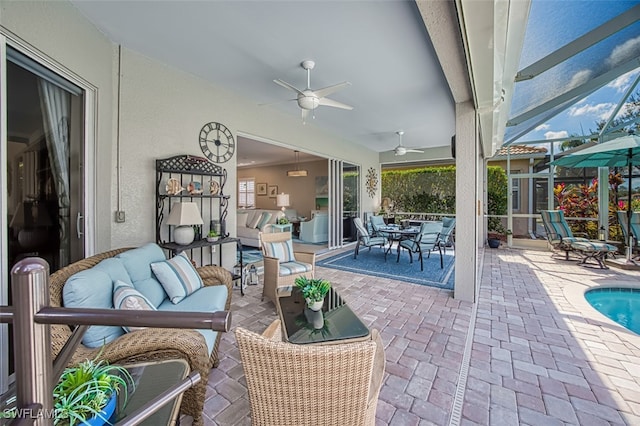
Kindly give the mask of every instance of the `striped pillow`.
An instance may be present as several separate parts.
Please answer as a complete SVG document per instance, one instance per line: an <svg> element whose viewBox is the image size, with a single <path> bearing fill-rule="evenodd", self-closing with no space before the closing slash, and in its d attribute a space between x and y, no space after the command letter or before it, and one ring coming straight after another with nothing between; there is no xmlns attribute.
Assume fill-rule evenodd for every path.
<svg viewBox="0 0 640 426"><path fill-rule="evenodd" d="M114 287L113 298L114 309L133 310L157 310L150 301L130 284L120 280L117 280ZM147 327L127 327L123 326L123 329L127 332L129 332L143 329Z"/></svg>
<svg viewBox="0 0 640 426"><path fill-rule="evenodd" d="M272 214L268 212L262 212L261 216L258 222L255 227L257 229L262 230L263 227L268 223L272 216Z"/></svg>
<svg viewBox="0 0 640 426"><path fill-rule="evenodd" d="M278 242L271 242L263 243L264 255L267 257L271 257L278 258L280 262L291 262L296 260L293 251L292 242L289 238L289 240Z"/></svg>
<svg viewBox="0 0 640 426"><path fill-rule="evenodd" d="M172 303L177 304L190 294L204 286L201 278L184 252L170 259L160 262L151 263L151 267L154 273L160 282Z"/></svg>

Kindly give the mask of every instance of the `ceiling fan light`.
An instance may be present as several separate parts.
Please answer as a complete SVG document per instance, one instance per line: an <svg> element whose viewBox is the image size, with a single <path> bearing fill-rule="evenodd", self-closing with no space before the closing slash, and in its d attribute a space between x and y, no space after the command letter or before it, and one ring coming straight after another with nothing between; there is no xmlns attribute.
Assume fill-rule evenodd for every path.
<svg viewBox="0 0 640 426"><path fill-rule="evenodd" d="M307 177L308 173L308 171L306 170L291 170L287 171L287 176L290 177Z"/></svg>

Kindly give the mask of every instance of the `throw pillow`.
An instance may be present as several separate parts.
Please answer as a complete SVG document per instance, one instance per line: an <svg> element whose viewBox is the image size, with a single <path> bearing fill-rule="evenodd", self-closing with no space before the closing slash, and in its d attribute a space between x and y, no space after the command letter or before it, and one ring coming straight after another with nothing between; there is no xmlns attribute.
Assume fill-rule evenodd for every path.
<svg viewBox="0 0 640 426"><path fill-rule="evenodd" d="M292 242L289 238L289 240L280 242L273 242L263 243L264 255L267 257L271 257L278 258L282 263L296 261L293 251Z"/></svg>
<svg viewBox="0 0 640 426"><path fill-rule="evenodd" d="M268 212L263 212L260 217L259 221L255 227L256 228L260 230L262 230L264 226L268 223L272 216L272 214Z"/></svg>
<svg viewBox="0 0 640 426"><path fill-rule="evenodd" d="M237 214L237 223L236 225L238 228L247 226L247 221L249 214L249 212L245 211L238 211Z"/></svg>
<svg viewBox="0 0 640 426"><path fill-rule="evenodd" d="M254 211L252 216L249 217L246 222L246 226L249 228L256 228L259 222L262 217L261 213Z"/></svg>
<svg viewBox="0 0 640 426"><path fill-rule="evenodd" d="M117 280L114 287L113 298L114 309L133 310L156 310L149 300L133 287L133 285L119 280ZM127 327L123 326L122 328L127 332L139 330L146 328L147 327Z"/></svg>
<svg viewBox="0 0 640 426"><path fill-rule="evenodd" d="M186 297L202 287L203 283L200 276L184 252L170 259L160 262L151 263L151 268L163 287L172 303L177 304Z"/></svg>

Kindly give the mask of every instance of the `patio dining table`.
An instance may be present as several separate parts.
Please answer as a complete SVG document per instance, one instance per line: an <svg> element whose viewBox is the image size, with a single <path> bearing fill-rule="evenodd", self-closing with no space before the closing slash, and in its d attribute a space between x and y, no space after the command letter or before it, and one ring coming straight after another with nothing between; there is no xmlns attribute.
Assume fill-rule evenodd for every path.
<svg viewBox="0 0 640 426"><path fill-rule="evenodd" d="M420 231L420 227L414 227L402 228L398 226L386 226L384 227L379 227L378 230L380 232L386 234L389 240L389 247L387 248L386 255L392 250L393 242L398 242L406 239L410 239L415 237Z"/></svg>

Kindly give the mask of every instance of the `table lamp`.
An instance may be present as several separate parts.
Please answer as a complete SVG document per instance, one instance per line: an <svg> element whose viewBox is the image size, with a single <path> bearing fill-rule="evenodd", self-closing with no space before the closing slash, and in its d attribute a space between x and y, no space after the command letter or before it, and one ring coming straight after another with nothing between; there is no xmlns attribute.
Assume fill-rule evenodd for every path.
<svg viewBox="0 0 640 426"><path fill-rule="evenodd" d="M289 194L282 193L277 195L276 206L281 207L282 213L282 217L286 217L285 210L286 212L286 207L290 206L289 205Z"/></svg>
<svg viewBox="0 0 640 426"><path fill-rule="evenodd" d="M176 225L176 227L173 234L175 243L182 245L186 245L190 244L194 241L195 233L192 225L202 225L203 221L197 206L196 202L176 202L173 205L167 221L167 225Z"/></svg>

